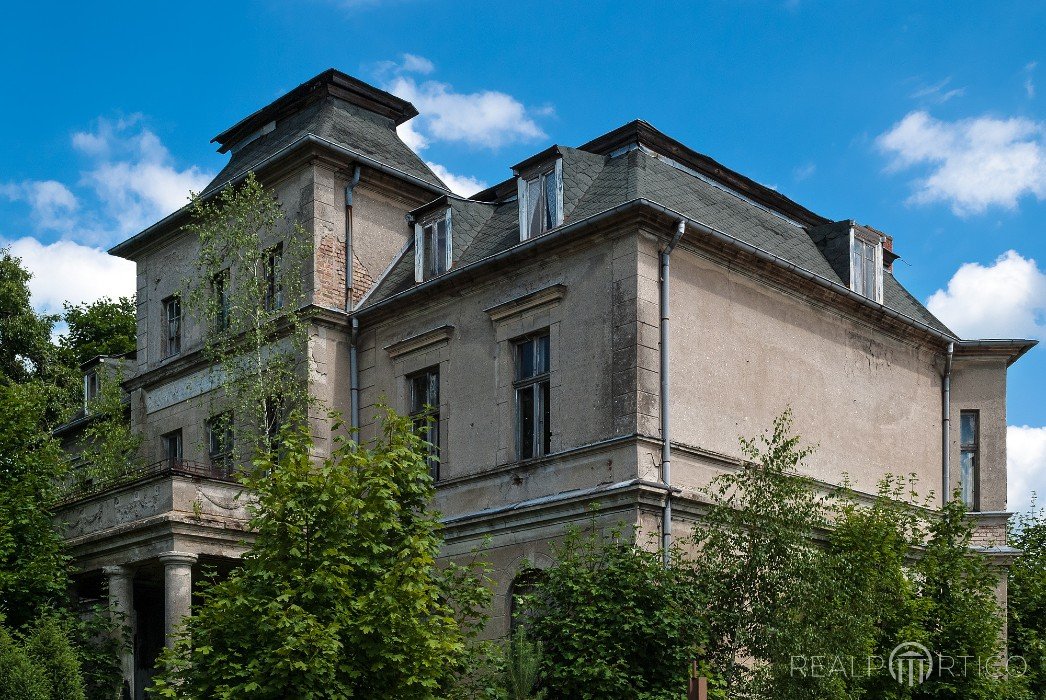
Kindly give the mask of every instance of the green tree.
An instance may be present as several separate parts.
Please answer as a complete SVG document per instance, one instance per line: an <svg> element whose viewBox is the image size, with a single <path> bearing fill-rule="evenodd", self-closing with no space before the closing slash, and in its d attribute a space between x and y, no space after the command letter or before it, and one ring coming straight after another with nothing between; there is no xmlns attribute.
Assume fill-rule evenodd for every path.
<svg viewBox="0 0 1046 700"><path fill-rule="evenodd" d="M56 614L43 614L33 625L26 637L25 647L27 655L44 673L50 689L49 697L53 700L85 700L86 696L80 660L78 653L71 641L72 633L71 626Z"/></svg>
<svg viewBox="0 0 1046 700"><path fill-rule="evenodd" d="M300 421L292 420L280 433L280 450L261 453L246 483L258 496L250 522L257 538L240 566L224 581L209 587L173 653L164 653L154 692L161 697L210 698L441 698L463 668L471 628L459 620L479 616L471 601L488 601L482 581L470 576L464 596L445 589L446 576L435 563L442 542L438 515L429 508L433 490L423 442L409 419L386 413L381 437L367 447L342 438L328 458L314 460L311 436Z"/></svg>
<svg viewBox="0 0 1046 700"><path fill-rule="evenodd" d="M31 305L28 283L32 276L22 265L20 258L13 256L8 248L0 248L0 382L22 382L47 376L54 361L54 347L51 342L51 334L56 316L37 314Z"/></svg>
<svg viewBox="0 0 1046 700"><path fill-rule="evenodd" d="M0 618L0 688L4 693L4 697L13 700L52 700L46 671L29 656L24 648L14 637L2 623L2 618Z"/></svg>
<svg viewBox="0 0 1046 700"><path fill-rule="evenodd" d="M1023 553L1010 569L1008 587L1009 638L1012 654L1022 657L1027 665L1027 679L1030 690L1036 698L1046 697L1046 511L1036 510L1033 505L1032 512L1018 515L1010 534L1011 545Z"/></svg>
<svg viewBox="0 0 1046 700"><path fill-rule="evenodd" d="M120 355L136 350L136 310L134 297L121 297L115 300L106 297L90 303L75 304L65 303L63 318L69 328L59 341L59 346L73 365L77 366L99 355Z"/></svg>
<svg viewBox="0 0 1046 700"><path fill-rule="evenodd" d="M43 608L63 606L68 582L63 544L48 508L66 471L64 455L60 447L47 430L45 419L50 388L40 383L8 384L0 383L0 610L15 628L38 616Z"/></svg>
<svg viewBox="0 0 1046 700"><path fill-rule="evenodd" d="M293 410L306 411L308 396L306 381L307 327L300 313L306 300L303 272L311 254L311 237L298 222L288 223L279 202L249 173L242 185L227 188L211 199L194 198L188 230L199 240L200 250L193 279L187 283L189 312L204 333L204 353L213 366L219 387L212 413L222 416L221 430L231 433L233 457L238 464L250 464L258 449L269 450L282 420Z"/></svg>
<svg viewBox="0 0 1046 700"><path fill-rule="evenodd" d="M705 627L700 612L703 594L683 568L664 569L660 552L640 546L632 536L616 531L607 538L596 532L585 533L574 529L554 550L555 565L541 571L534 571L535 589L520 599L522 613L516 621L528 627L528 636L541 645L542 688L556 698L637 699L678 698L686 685L690 660L705 642ZM675 551L676 560L681 562L683 554Z"/></svg>
<svg viewBox="0 0 1046 700"><path fill-rule="evenodd" d="M103 373L104 365L99 370L99 392L86 408L92 419L83 430L81 441L83 448L81 454L82 464L67 482L70 488L79 488L88 483L111 483L134 471L142 462L139 451L142 441L141 435L132 428L125 394L121 386L123 373L119 366Z"/></svg>

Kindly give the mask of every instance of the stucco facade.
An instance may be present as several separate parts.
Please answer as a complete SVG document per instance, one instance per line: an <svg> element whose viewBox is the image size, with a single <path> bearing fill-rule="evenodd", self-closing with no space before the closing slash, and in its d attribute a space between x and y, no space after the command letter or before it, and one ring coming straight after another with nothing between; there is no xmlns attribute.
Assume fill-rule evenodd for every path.
<svg viewBox="0 0 1046 700"><path fill-rule="evenodd" d="M548 564L550 543L593 515L605 526L621 523L658 534L668 498L681 528L703 512L702 486L741 463L738 437L758 434L790 407L799 433L818 447L804 468L827 487L849 480L860 493L873 494L884 475L916 473L922 493L940 498L947 443L952 485L962 480L959 416L975 410L979 421L976 492L981 546L1005 566L1005 392L1007 367L1033 344L1026 341L969 341L958 338L904 291L891 272L893 239L851 222L832 222L686 148L638 121L576 149L555 146L516 166L517 176L469 199L455 197L395 135L395 126L416 113L409 104L330 70L238 124L216 139L233 156L204 198L254 171L288 215L281 236L299 222L313 243L305 274L310 392L318 404L311 420L320 453L331 444L325 408L358 417L361 439L373 438L378 404L411 410L410 378L420 371L439 372L439 508L445 520L447 557L467 556L478 547L494 567L497 588L489 635L508 630L512 581L526 562ZM205 465L202 471L159 469L138 480L61 506L74 556L86 578L108 575L127 606L127 579L165 567L165 629L188 608L185 567L198 571L190 555L232 562L249 539L236 483L207 473L205 422L216 411L216 383L201 352L201 329L187 319L180 353L162 358L162 300L184 289L198 251L184 209L113 249L138 265L138 362L125 384L146 462L163 462L162 434L182 429L185 461ZM522 417L519 342L547 335L546 393L534 429ZM855 292L849 248L858 237L879 245L866 294ZM671 483L663 472L662 375L673 429ZM527 430L549 433L534 455L520 457ZM670 303L665 304L662 264L671 250ZM944 431L945 376L950 384L951 429ZM448 223L443 243L427 225L435 217ZM661 330L669 315L672 331L663 349Z"/></svg>

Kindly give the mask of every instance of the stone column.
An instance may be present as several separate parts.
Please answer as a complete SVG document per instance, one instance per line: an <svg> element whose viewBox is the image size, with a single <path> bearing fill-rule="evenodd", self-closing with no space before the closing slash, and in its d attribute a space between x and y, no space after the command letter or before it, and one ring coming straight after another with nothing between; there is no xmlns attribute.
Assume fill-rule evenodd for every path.
<svg viewBox="0 0 1046 700"><path fill-rule="evenodd" d="M174 633L184 618L191 613L192 573L191 567L198 560L198 555L184 552L170 551L159 554L158 559L164 566L165 634L167 647L172 647L174 643Z"/></svg>
<svg viewBox="0 0 1046 700"><path fill-rule="evenodd" d="M107 579L110 616L118 625L123 636L120 663L126 685L133 693L135 664L134 655L134 625L133 588L134 570L129 567L120 565L103 566L103 572Z"/></svg>

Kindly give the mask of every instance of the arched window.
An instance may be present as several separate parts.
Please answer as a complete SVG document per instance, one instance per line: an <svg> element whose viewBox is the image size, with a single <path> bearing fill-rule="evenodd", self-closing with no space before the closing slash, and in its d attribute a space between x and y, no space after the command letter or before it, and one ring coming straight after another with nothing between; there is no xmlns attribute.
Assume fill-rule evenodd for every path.
<svg viewBox="0 0 1046 700"><path fill-rule="evenodd" d="M533 611L525 608L521 603L520 599L533 593L546 578L546 571L535 567L527 566L515 578L509 588L509 596L508 607L510 618L510 633L514 634L519 625L528 625L530 620L533 616Z"/></svg>

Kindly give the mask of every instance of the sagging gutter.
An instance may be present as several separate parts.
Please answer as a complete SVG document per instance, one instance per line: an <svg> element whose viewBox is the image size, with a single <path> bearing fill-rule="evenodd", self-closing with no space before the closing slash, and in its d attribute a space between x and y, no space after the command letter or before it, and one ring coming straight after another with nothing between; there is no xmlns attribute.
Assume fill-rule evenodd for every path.
<svg viewBox="0 0 1046 700"><path fill-rule="evenodd" d="M670 354L669 350L670 332L670 255L684 234L687 222L681 218L677 223L675 231L670 241L659 253L660 263L660 339L659 362L660 384L660 413L662 446L661 479L666 488L662 517L662 550L664 565L671 565L672 514L671 468Z"/></svg>
<svg viewBox="0 0 1046 700"><path fill-rule="evenodd" d="M950 415L951 393L951 378L954 349L954 343L948 342L942 385L942 507L951 499L950 476Z"/></svg>

